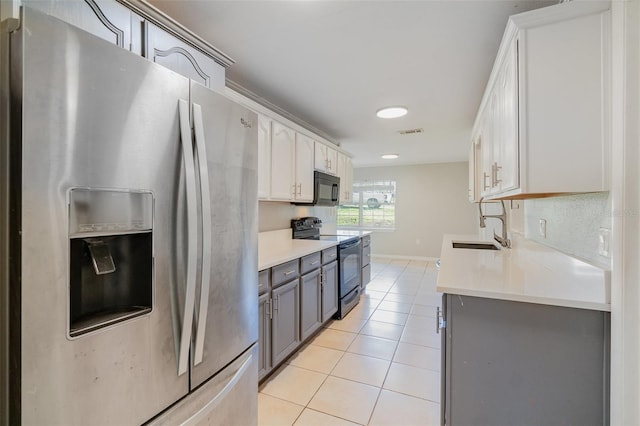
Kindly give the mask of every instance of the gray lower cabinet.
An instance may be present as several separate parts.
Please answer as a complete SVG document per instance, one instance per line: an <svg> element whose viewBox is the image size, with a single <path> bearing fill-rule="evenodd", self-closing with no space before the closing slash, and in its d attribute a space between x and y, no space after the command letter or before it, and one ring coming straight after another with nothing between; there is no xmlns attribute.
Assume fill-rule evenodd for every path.
<svg viewBox="0 0 640 426"><path fill-rule="evenodd" d="M609 425L609 375L610 313L600 311L445 294L443 298L444 317L446 321L442 344L442 366L441 425L548 425L552 424Z"/></svg>
<svg viewBox="0 0 640 426"><path fill-rule="evenodd" d="M299 297L300 282L297 278L290 282L272 290L273 315L272 322L272 338L271 342L272 348L272 361L273 367L277 365L287 357L292 351L296 349L300 342L300 332Z"/></svg>
<svg viewBox="0 0 640 426"><path fill-rule="evenodd" d="M259 329L258 352L258 367L259 379L261 379L271 370L271 322L272 318L271 301L271 297L270 293L265 293L259 297Z"/></svg>
<svg viewBox="0 0 640 426"><path fill-rule="evenodd" d="M320 329L325 322L331 319L338 309L339 284L337 254L336 246L317 253L289 261L259 272L259 339L258 343L259 357L259 379L261 380L281 363L307 339Z"/></svg>
<svg viewBox="0 0 640 426"><path fill-rule="evenodd" d="M322 309L321 270L318 268L300 278L300 337L302 341L310 336L321 327L323 322ZM320 257L318 253L318 264Z"/></svg>
<svg viewBox="0 0 640 426"><path fill-rule="evenodd" d="M326 265L322 266L322 317L321 322L323 323L329 320L338 310L338 297L339 287L338 264L336 260Z"/></svg>
<svg viewBox="0 0 640 426"><path fill-rule="evenodd" d="M361 287L363 288L369 283L371 275L371 267L370 263L371 253L371 244L370 246L371 239L371 235L366 235L361 238L362 246L361 252L362 258L362 280Z"/></svg>

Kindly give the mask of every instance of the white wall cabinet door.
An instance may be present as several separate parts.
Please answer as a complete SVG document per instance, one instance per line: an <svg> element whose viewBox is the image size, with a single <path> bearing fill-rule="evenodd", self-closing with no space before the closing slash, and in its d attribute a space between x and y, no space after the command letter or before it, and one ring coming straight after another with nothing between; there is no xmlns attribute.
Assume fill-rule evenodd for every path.
<svg viewBox="0 0 640 426"><path fill-rule="evenodd" d="M295 164L295 132L277 122L272 122L271 155L271 200L292 201L294 198Z"/></svg>
<svg viewBox="0 0 640 426"><path fill-rule="evenodd" d="M294 197L296 201L307 202L313 201L314 193L314 140L300 133L296 133L295 156L295 193Z"/></svg>
<svg viewBox="0 0 640 426"><path fill-rule="evenodd" d="M494 136L494 117L495 103L494 96L492 96L487 105L482 118L483 123L481 132L481 162L480 191L481 197L485 197L491 195L492 193L494 178L493 180L493 158Z"/></svg>
<svg viewBox="0 0 640 426"><path fill-rule="evenodd" d="M261 200L267 200L270 198L271 184L271 127L272 123L270 119L267 117L260 115L258 122L258 198Z"/></svg>
<svg viewBox="0 0 640 426"><path fill-rule="evenodd" d="M474 135L481 134L482 167L477 173L481 197L494 198L528 198L555 194L606 191L610 189L608 163L610 136L606 130L610 120L607 105L610 89L608 76L610 67L609 46L610 29L607 23L610 5L605 2L567 2L510 17L482 103L476 119Z"/></svg>
<svg viewBox="0 0 640 426"><path fill-rule="evenodd" d="M335 175L339 174L338 173L338 151L334 149L323 143L316 141L315 144L315 169L323 172Z"/></svg>
<svg viewBox="0 0 640 426"><path fill-rule="evenodd" d="M337 174L340 179L340 189L339 200L340 204L351 201L352 196L352 191L353 169L352 162L350 157L341 153L337 153Z"/></svg>
<svg viewBox="0 0 640 426"><path fill-rule="evenodd" d="M498 144L494 153L495 181L496 193L514 189L519 186L518 171L519 155L519 145L518 96L518 66L517 39L513 39L506 56L502 72L498 82L499 86L498 95L499 114L498 129L500 135L497 140Z"/></svg>

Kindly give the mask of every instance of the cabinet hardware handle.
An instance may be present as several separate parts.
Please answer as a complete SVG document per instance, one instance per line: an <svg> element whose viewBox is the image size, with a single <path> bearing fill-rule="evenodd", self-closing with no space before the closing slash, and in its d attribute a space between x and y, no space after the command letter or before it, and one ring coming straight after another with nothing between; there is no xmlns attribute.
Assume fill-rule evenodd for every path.
<svg viewBox="0 0 640 426"><path fill-rule="evenodd" d="M483 191L489 190L491 186L487 185L487 178L491 177L485 172L483 172Z"/></svg>
<svg viewBox="0 0 640 426"><path fill-rule="evenodd" d="M440 315L441 315L440 311L440 307L437 307L436 310L436 333L439 334L440 328Z"/></svg>
<svg viewBox="0 0 640 426"><path fill-rule="evenodd" d="M496 161L495 166L495 186L498 186L498 184L502 183L502 179L499 179L498 176L498 172L501 171L502 167L501 165L500 167Z"/></svg>
<svg viewBox="0 0 640 426"><path fill-rule="evenodd" d="M298 195L302 196L300 195L302 195L302 191L301 188L302 184L300 182L298 185Z"/></svg>
<svg viewBox="0 0 640 426"><path fill-rule="evenodd" d="M273 310L279 310L279 295L274 299L273 300Z"/></svg>
<svg viewBox="0 0 640 426"><path fill-rule="evenodd" d="M285 276L291 275L290 274L296 271L294 270L290 270L285 272L282 274Z"/></svg>
<svg viewBox="0 0 640 426"><path fill-rule="evenodd" d="M320 262L318 259L317 261L311 262L310 265L314 265L319 263Z"/></svg>
<svg viewBox="0 0 640 426"><path fill-rule="evenodd" d="M272 299L270 299L265 302L267 304L267 308L265 311L265 312L268 317L268 319L272 319L273 317L273 308Z"/></svg>

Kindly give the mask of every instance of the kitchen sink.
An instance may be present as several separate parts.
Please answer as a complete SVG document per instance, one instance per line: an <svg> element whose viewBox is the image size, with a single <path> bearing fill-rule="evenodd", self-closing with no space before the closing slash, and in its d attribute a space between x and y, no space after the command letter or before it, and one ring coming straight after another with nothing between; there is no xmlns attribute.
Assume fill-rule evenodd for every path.
<svg viewBox="0 0 640 426"><path fill-rule="evenodd" d="M496 246L496 245L489 242L483 242L461 241L452 241L453 248L473 249L484 250L500 250L500 247Z"/></svg>

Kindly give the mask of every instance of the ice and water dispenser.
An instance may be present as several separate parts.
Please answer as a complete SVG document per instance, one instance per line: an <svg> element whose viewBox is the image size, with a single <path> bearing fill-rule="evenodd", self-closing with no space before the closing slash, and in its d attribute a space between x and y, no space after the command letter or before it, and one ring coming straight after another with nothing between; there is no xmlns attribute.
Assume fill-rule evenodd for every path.
<svg viewBox="0 0 640 426"><path fill-rule="evenodd" d="M72 338L150 312L152 308L153 254L153 195L149 192L133 192L85 189L72 189L70 193L70 287L70 297L69 333Z"/></svg>

